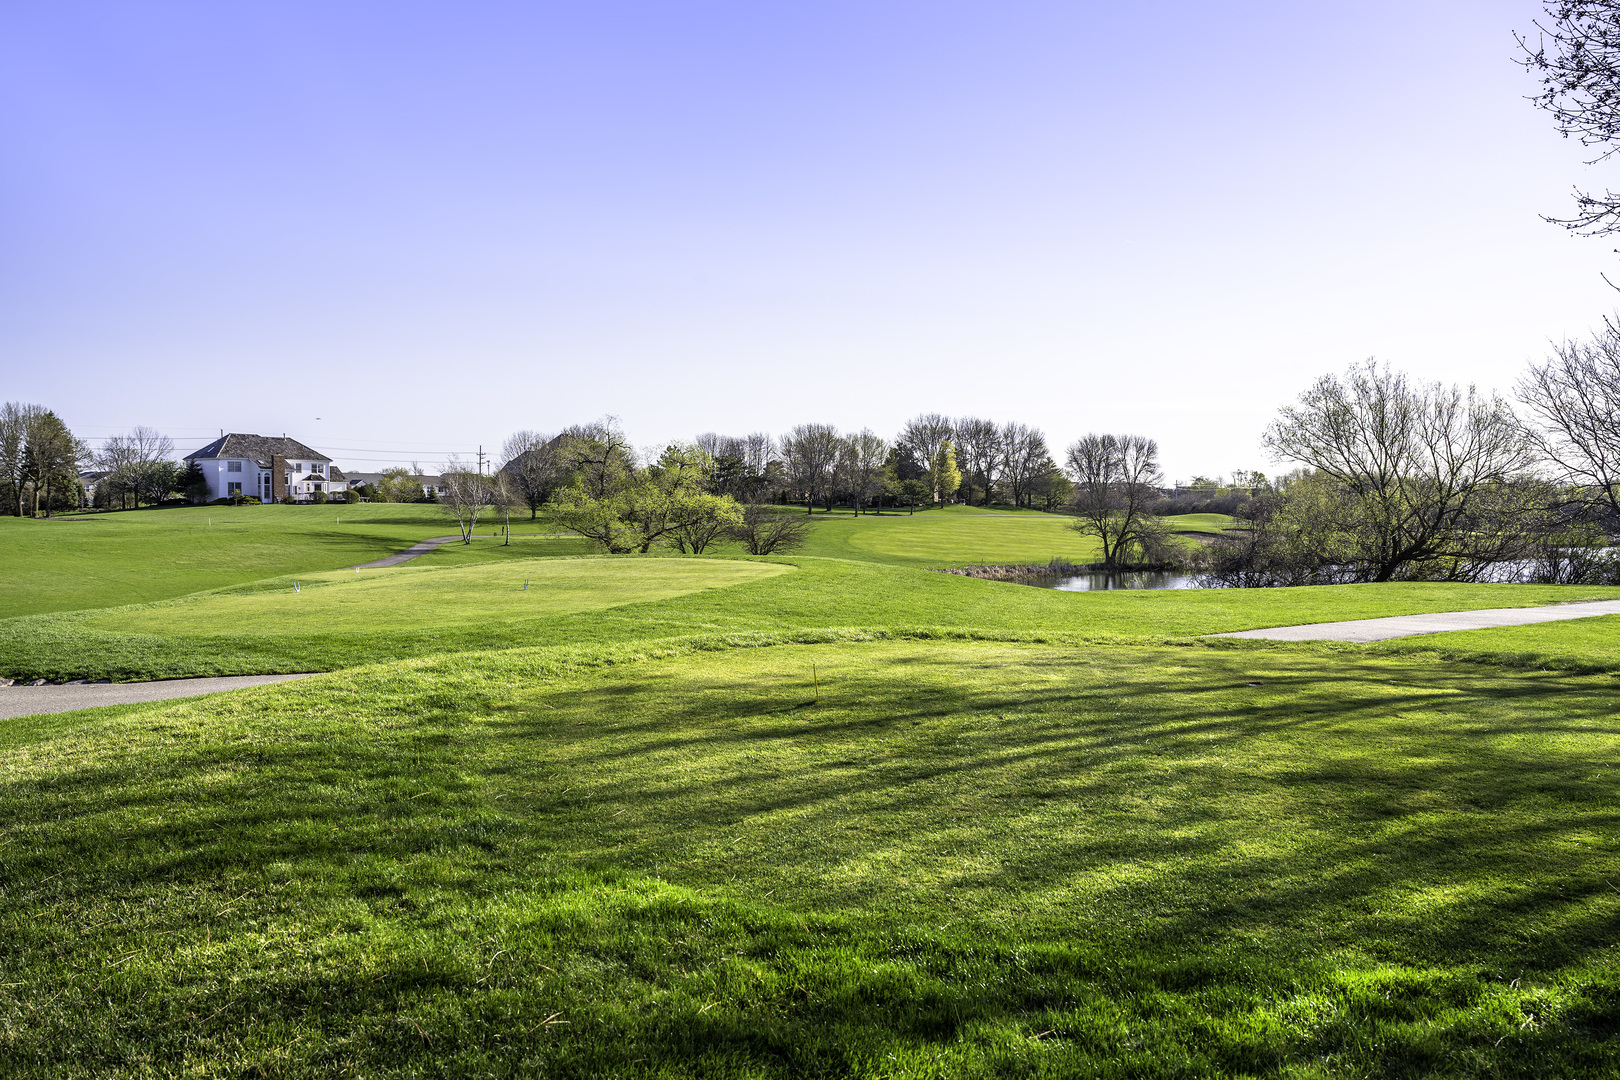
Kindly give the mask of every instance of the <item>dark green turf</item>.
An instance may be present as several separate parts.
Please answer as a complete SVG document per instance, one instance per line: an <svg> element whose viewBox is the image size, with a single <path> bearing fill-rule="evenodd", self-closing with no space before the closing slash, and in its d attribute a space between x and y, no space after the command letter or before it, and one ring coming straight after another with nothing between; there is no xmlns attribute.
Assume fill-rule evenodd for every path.
<svg viewBox="0 0 1620 1080"><path fill-rule="evenodd" d="M5 727L0 858L0 1071L9 1076L1350 1076L1614 1076L1620 1013L1615 681L1350 655L1326 672L1316 656L1276 651L837 642L764 648L520 650L412 661L212 699L37 719Z"/></svg>

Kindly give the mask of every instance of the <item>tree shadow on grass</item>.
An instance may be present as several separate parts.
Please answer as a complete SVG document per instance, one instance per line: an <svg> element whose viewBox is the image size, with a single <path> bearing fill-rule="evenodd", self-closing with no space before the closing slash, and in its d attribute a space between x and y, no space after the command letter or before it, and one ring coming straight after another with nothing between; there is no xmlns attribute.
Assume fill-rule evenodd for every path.
<svg viewBox="0 0 1620 1080"><path fill-rule="evenodd" d="M773 1075L861 1075L891 1068L1018 1074L1270 1073L1314 1059L1381 1074L1446 1072L1461 1062L1500 1072L1600 1072L1612 1056L1616 991L1601 971L1620 897L1600 884L1615 868L1613 786L1597 769L1617 737L1609 687L1587 680L1364 661L1321 672L1318 657L908 644L767 650L638 665L528 684L517 661L469 670L441 662L225 702L132 713L117 727L51 748L54 766L0 787L13 842L1 849L0 925L30 979L60 995L43 1020L113 989L125 1010L85 1051L88 1061L127 1062L141 1041L185 1055L187 1042L262 1065L273 1046L238 1032L306 1031L302 1070L427 1058L468 1071L532 1059L560 1073L633 1072L667 1066ZM119 956L162 933L188 978L164 983L164 966ZM824 705L804 712L800 665L815 660L824 678ZM211 1019L165 1029L174 1009Z"/></svg>

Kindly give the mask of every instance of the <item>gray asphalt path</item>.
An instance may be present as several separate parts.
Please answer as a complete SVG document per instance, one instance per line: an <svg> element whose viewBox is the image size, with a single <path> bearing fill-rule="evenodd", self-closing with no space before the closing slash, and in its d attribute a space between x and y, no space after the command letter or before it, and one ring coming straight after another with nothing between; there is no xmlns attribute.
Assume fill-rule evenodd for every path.
<svg viewBox="0 0 1620 1080"><path fill-rule="evenodd" d="M106 683L0 687L0 719L71 711L92 707L156 701L196 696L305 678L308 673L164 680L147 682Z"/></svg>
<svg viewBox="0 0 1620 1080"><path fill-rule="evenodd" d="M394 566L411 560L444 544L462 539L458 534L429 539L419 542L402 552L373 561L350 567L354 569L379 568Z"/></svg>
<svg viewBox="0 0 1620 1080"><path fill-rule="evenodd" d="M378 568L394 566L407 562L444 544L462 540L459 535L443 536L419 542L402 552L370 562L345 568L355 569ZM518 542L528 538L563 538L578 537L576 533L550 533L548 534L532 534L528 537L517 537ZM495 536L474 536L473 540L494 540L500 538Z"/></svg>
<svg viewBox="0 0 1620 1080"><path fill-rule="evenodd" d="M1563 604L1543 607L1497 609L1425 614L1269 628L1209 635L1215 637L1300 641L1331 641L1366 643L1418 635L1540 623L1620 614L1620 600Z"/></svg>

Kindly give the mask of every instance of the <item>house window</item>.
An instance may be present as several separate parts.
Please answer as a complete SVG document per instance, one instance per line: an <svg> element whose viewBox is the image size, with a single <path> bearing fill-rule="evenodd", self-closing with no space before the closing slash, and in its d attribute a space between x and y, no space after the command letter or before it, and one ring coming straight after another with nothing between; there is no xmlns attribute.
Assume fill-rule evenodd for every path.
<svg viewBox="0 0 1620 1080"><path fill-rule="evenodd" d="M293 471L296 473L302 473L304 470L304 466L302 462L296 462L293 466Z"/></svg>
<svg viewBox="0 0 1620 1080"><path fill-rule="evenodd" d="M310 470L312 474L322 474L324 469L323 465L319 463L312 463L310 466Z"/></svg>
<svg viewBox="0 0 1620 1080"><path fill-rule="evenodd" d="M227 472L234 473L238 473L242 472L242 462L237 460L232 460L227 463Z"/></svg>
<svg viewBox="0 0 1620 1080"><path fill-rule="evenodd" d="M237 496L241 494L242 486L241 482L227 482L227 494L230 496Z"/></svg>

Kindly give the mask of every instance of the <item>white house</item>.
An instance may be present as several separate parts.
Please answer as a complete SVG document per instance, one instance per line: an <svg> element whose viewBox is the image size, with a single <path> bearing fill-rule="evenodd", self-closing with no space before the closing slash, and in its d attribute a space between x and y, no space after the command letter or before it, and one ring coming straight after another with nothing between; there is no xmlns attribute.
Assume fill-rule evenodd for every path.
<svg viewBox="0 0 1620 1080"><path fill-rule="evenodd" d="M278 501L287 495L299 502L310 502L315 492L346 490L347 484L331 463L332 459L291 438L231 433L186 456L184 462L200 466L209 484L209 499L230 497L239 494L257 497L265 502Z"/></svg>

